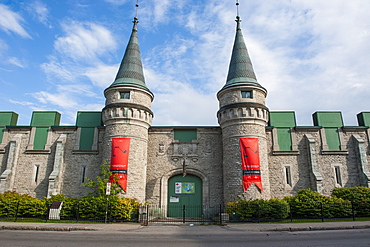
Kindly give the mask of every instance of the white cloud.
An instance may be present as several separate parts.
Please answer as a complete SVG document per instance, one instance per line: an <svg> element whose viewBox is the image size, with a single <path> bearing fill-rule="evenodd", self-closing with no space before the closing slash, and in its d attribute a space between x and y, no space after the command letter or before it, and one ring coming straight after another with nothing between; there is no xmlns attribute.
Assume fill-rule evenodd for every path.
<svg viewBox="0 0 370 247"><path fill-rule="evenodd" d="M6 51L8 50L8 46L6 42L5 41L5 40L0 39L0 56L2 56L5 52Z"/></svg>
<svg viewBox="0 0 370 247"><path fill-rule="evenodd" d="M112 65L100 64L93 67L91 67L87 68L84 74L84 75L90 79L94 86L97 86L101 88L105 88L109 86L114 80L114 75L116 74L119 67L119 64Z"/></svg>
<svg viewBox="0 0 370 247"><path fill-rule="evenodd" d="M7 32L13 32L23 37L24 38L31 38L31 37L23 27L21 23L25 21L24 20L19 14L14 12L9 9L9 7L3 4L0 4L0 28Z"/></svg>
<svg viewBox="0 0 370 247"><path fill-rule="evenodd" d="M215 95L207 95L202 93L197 87L190 84L178 81L171 77L165 74L161 74L151 69L146 69L144 72L147 79L147 86L154 91L155 97L152 108L155 116L153 121L153 125L208 125L216 120L217 104L215 99Z"/></svg>
<svg viewBox="0 0 370 247"><path fill-rule="evenodd" d="M64 55L75 60L81 60L93 62L97 60L97 57L115 49L117 44L113 36L110 31L106 28L100 25L93 23L82 23L70 21L71 22L62 23L62 28L66 34L66 36L57 38L55 42L54 47L59 54Z"/></svg>
<svg viewBox="0 0 370 247"><path fill-rule="evenodd" d="M45 4L39 0L37 0L29 4L27 8L29 12L33 15L35 19L46 26L50 28L52 28L52 26L49 20L49 10Z"/></svg>
<svg viewBox="0 0 370 247"><path fill-rule="evenodd" d="M25 68L27 67L24 62L20 61L18 58L14 57L10 57L7 61L9 63L21 68Z"/></svg>
<svg viewBox="0 0 370 247"><path fill-rule="evenodd" d="M46 74L49 80L50 81L54 81L52 80L57 79L58 81L71 82L75 81L75 80L77 76L72 66L67 66L64 64L59 62L56 57L49 57L50 61L47 63L40 64L42 69Z"/></svg>
<svg viewBox="0 0 370 247"><path fill-rule="evenodd" d="M103 0L106 2L116 5L122 5L128 2L126 1L128 0Z"/></svg>
<svg viewBox="0 0 370 247"><path fill-rule="evenodd" d="M24 101L17 101L10 99L9 98L9 102L13 104L16 104L24 106L31 106L36 105L32 102Z"/></svg>

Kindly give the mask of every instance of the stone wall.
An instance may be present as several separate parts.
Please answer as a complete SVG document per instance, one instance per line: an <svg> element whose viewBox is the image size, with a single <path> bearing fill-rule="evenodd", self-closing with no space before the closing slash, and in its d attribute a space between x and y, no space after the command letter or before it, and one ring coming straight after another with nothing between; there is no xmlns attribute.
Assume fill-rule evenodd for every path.
<svg viewBox="0 0 370 247"><path fill-rule="evenodd" d="M165 205L167 204L167 182L169 178L175 175L182 174L184 161L185 160L187 174L192 174L200 177L203 182L203 205L219 205L222 201L222 190L223 186L222 175L222 147L221 132L220 128L197 128L197 140L190 143L181 143L174 140L174 128L153 128L149 129L149 143L148 156L147 179L147 202Z"/></svg>
<svg viewBox="0 0 370 247"><path fill-rule="evenodd" d="M359 168L361 165L356 136L364 140L368 140L366 135L366 131L354 128L350 129L346 128L339 130L342 136L341 145L343 150L333 151L323 151L323 143L320 128L312 129L308 128L299 128L292 132L292 136L297 144L297 150L281 152L274 152L273 145L272 131L268 129L267 134L268 142L270 143L268 151L269 155L269 167L271 190L272 197L279 198L286 196L294 195L300 189L310 188L319 191L321 194L329 196L333 188L338 187L346 187L361 186L360 180L362 173ZM290 167L291 177L291 185L287 181L286 167ZM308 138L311 138L315 144L310 146ZM364 147L367 151L369 141L365 141ZM336 174L335 168L338 167L340 174ZM318 176L313 175L314 171L319 172ZM317 163L317 168L313 167L314 163Z"/></svg>
<svg viewBox="0 0 370 247"><path fill-rule="evenodd" d="M52 186L58 186L57 193L65 195L69 197L80 197L88 195L89 188L85 188L82 177L82 167L86 166L85 177L95 178L100 172L101 157L97 151L79 151L73 149L76 139L76 129L68 130L49 130L48 142L51 143L50 150L27 150L28 143L30 142L30 130L19 128L13 128L7 133L4 148L4 153L0 155L1 161L1 169L0 173L4 174L7 168L11 170L10 174L6 178L3 174L0 183L4 186L4 191L15 191L22 194L27 194L39 198L50 196L48 192L50 181L50 176L55 169L55 157L57 142L58 138L62 135L66 135L66 140L63 144L64 150L60 170L57 175L57 182ZM17 157L11 168L7 164L13 154L10 151L11 144L11 140L19 136L20 143L16 148Z"/></svg>

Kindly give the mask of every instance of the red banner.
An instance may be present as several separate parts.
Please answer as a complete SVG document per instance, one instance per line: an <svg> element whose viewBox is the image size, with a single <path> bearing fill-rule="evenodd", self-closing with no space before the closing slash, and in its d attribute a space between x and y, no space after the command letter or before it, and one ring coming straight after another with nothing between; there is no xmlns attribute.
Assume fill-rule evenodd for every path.
<svg viewBox="0 0 370 247"><path fill-rule="evenodd" d="M130 138L112 138L112 146L111 155L110 170L112 173L110 180L111 183L118 183L122 189L126 192L127 186L127 179L128 161L130 145Z"/></svg>
<svg viewBox="0 0 370 247"><path fill-rule="evenodd" d="M260 162L258 139L259 138L240 138L240 149L242 161L243 180L243 184L244 192L249 188L253 182L262 192L263 190L261 179Z"/></svg>

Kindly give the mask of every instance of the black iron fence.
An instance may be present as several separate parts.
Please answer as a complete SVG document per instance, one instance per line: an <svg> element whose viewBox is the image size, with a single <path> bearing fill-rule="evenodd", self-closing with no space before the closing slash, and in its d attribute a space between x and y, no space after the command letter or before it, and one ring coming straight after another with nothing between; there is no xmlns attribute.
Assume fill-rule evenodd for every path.
<svg viewBox="0 0 370 247"><path fill-rule="evenodd" d="M23 203L18 201L18 202L5 210L1 209L4 205L0 204L0 221L1 220L18 222L16 221L43 221L41 222L56 221L81 222L99 222L103 223L124 222L138 222L139 218L139 207L128 214L117 214L117 209L114 209L109 203L97 205L76 204L63 208L63 205L60 210L53 208L53 205L35 204Z"/></svg>
<svg viewBox="0 0 370 247"><path fill-rule="evenodd" d="M19 221L41 221L46 222L56 220L60 221L81 222L88 221L105 223L124 222L138 222L144 225L163 223L180 224L186 223L203 224L226 224L229 222L290 222L304 220L314 220L323 221L331 219L339 219L356 220L365 218L370 220L370 203L330 203L302 204L286 204L286 208L280 205L268 204L242 204L244 205L233 204L225 207L221 205L212 206L194 205L189 206L185 205L143 205L132 211L130 215L120 216L112 211L112 207L108 204L97 205L92 208L86 205L82 205L78 204L70 208L61 209L58 213L53 212L50 204L46 209L38 204L23 204L19 202L14 207L5 214L0 214L0 220Z"/></svg>
<svg viewBox="0 0 370 247"><path fill-rule="evenodd" d="M309 203L311 204L299 203L285 204L285 206L281 204L264 204L242 205L235 204L231 206L226 207L224 211L227 213L229 223L230 222L250 222L283 221L288 222L310 220L316 220L324 222L325 220L338 219L344 219L353 220L367 218L370 220L370 203L356 203L347 202L343 203Z"/></svg>

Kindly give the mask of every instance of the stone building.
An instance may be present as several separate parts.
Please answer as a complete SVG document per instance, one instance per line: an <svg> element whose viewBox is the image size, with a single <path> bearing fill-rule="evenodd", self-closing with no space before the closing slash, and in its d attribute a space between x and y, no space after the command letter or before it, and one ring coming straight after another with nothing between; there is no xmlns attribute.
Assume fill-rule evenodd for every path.
<svg viewBox="0 0 370 247"><path fill-rule="evenodd" d="M153 113L150 106L155 96L146 85L140 55L137 31L137 18L135 18L131 36L115 80L104 92L106 103L101 112L78 112L75 126L60 126L60 114L56 112L34 112L29 126L17 126L18 115L13 112L0 112L0 194L11 190L40 198L58 194L79 198L88 195L89 188L85 188L86 177L93 178L99 174L101 164L106 161L111 163L112 172L117 174L126 190L123 196L137 199L141 202L155 203L163 206L179 204L213 206L233 201L242 193L248 198L280 198L294 194L299 189L310 188L328 196L334 187L370 186L370 174L368 161L370 112L362 112L357 115L359 126L343 126L342 112L317 112L313 114L313 126L296 126L295 112L270 112L265 103L267 90L257 81L241 30L239 17L237 17L236 35L225 85L217 94L219 109L217 113L219 126L207 127L178 126L158 127L152 126ZM116 144L112 145L112 140L121 140L129 144L126 149Z"/></svg>

